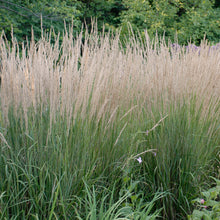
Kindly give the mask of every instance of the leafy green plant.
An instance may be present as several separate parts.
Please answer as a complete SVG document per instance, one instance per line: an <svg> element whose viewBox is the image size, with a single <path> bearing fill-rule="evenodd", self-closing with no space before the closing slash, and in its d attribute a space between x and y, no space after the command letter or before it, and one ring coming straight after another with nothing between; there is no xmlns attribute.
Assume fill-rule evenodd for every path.
<svg viewBox="0 0 220 220"><path fill-rule="evenodd" d="M220 217L220 180L217 179L212 177L215 181L216 182L216 186L211 188L208 190L201 193L201 198L194 199L192 202L192 203L195 207L191 216L190 214L188 217L189 220L203 220L201 219L208 220L218 220Z"/></svg>

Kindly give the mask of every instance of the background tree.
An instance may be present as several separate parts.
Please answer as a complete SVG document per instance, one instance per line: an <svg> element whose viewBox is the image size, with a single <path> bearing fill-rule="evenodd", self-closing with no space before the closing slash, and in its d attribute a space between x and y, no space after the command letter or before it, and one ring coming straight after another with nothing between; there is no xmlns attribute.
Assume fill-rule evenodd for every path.
<svg viewBox="0 0 220 220"><path fill-rule="evenodd" d="M55 31L62 31L64 27L64 19L68 25L73 19L74 28L75 27L74 31L77 32L81 27L81 23L80 16L82 15L80 10L82 5L79 1L73 0L11 0L0 0L0 26L2 31L3 29L8 39L10 39L11 32L11 28L13 25L13 31L18 41L20 42L25 40L27 35L29 38L31 35L31 28L33 28L35 36L38 40L41 34L41 17L43 22L43 29L49 30L52 26Z"/></svg>
<svg viewBox="0 0 220 220"><path fill-rule="evenodd" d="M206 34L207 39L214 42L218 42L220 37L220 13L218 5L214 1L206 0L200 1L202 0L193 1L195 0L172 0L174 1L166 0L157 1L155 0L138 0L134 1L130 0L123 0L123 3L127 9L121 13L121 20L122 26L126 28L126 24L130 22L134 30L138 29L143 32L146 28L148 30L148 34L153 37L157 31L160 35L164 33L167 39L174 40L176 33L178 37L179 43L183 44L190 40L191 40L197 44L203 39L205 34Z"/></svg>
<svg viewBox="0 0 220 220"><path fill-rule="evenodd" d="M37 40L41 34L41 15L43 22L43 28L48 30L52 27L58 32L62 32L64 28L64 19L69 25L73 20L74 30L74 34L80 31L83 23L86 23L90 29L91 18L96 18L98 30L102 30L104 23L106 30L112 30L121 29L122 36L127 37L129 33L128 26L129 22L135 32L139 31L143 35L145 29L150 36L154 37L156 32L160 35L164 34L166 39L170 39L173 41L176 35L180 44L185 44L189 41L199 44L205 35L208 40L214 43L219 42L220 36L220 5L218 0L154 0L0 0L0 31L4 30L8 39L10 39L11 31L11 26L13 26L14 33L18 40L20 42L31 36L31 27L33 27Z"/></svg>

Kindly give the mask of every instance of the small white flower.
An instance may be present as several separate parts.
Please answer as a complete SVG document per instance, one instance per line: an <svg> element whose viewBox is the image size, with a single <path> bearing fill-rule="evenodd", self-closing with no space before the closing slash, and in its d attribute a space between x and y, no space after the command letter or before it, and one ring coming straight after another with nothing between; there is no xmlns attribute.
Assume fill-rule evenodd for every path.
<svg viewBox="0 0 220 220"><path fill-rule="evenodd" d="M137 160L139 163L142 163L142 158L140 157L138 157Z"/></svg>

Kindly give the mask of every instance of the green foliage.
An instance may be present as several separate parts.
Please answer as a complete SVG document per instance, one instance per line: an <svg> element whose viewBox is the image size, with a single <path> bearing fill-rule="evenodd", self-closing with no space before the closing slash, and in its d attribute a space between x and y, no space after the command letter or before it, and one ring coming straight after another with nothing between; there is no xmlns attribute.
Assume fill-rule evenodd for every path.
<svg viewBox="0 0 220 220"><path fill-rule="evenodd" d="M74 29L75 33L80 31L81 26L81 22L79 18L81 15L81 10L80 12L81 5L78 1L74 0L67 0L63 1L59 0L42 0L31 1L27 0L23 1L11 0L1 0L0 15L0 31L4 30L6 35L7 39L11 39L11 29L13 26L13 31L15 36L20 43L26 40L26 36L31 37L31 29L33 28L35 34L35 38L38 39L41 37L41 20L43 29L48 31L52 26L56 32L61 32L64 28L64 19L68 26L73 20Z"/></svg>
<svg viewBox="0 0 220 220"><path fill-rule="evenodd" d="M211 125L208 118L203 121L200 110L196 110L195 99L192 99L190 104L183 104L175 108L169 105L168 116L154 131L150 132L146 138L147 145L157 150L156 156L153 154L146 154L143 158L143 167L142 174L143 182L147 183L144 187L144 191L149 192L155 192L159 190L170 192L167 196L161 199L158 207L161 207L161 201L164 207L163 214L164 219L176 219L177 215L179 219L183 218L190 209L189 201L194 195L199 193L199 187L203 186L204 182L207 181L207 174L213 172L209 167L210 159L215 153L217 144L212 137L208 135ZM154 115L153 117L159 121L160 115ZM207 147L210 143L214 147L208 149ZM149 124L146 130L154 126ZM160 111L155 109L155 113Z"/></svg>
<svg viewBox="0 0 220 220"><path fill-rule="evenodd" d="M9 114L9 125L6 130L1 129L0 180L0 217L9 219L18 218L25 218L54 219L52 218L72 219L76 217L79 219L117 219L124 217L143 220L150 219L156 219L160 212L160 210L155 209L155 202L165 196L165 193L151 193L148 197L138 186L139 182L130 179L126 180L126 176L135 175L135 169L139 171L140 167L131 168L137 163L120 163L119 157L112 152L110 155L111 139L114 143L118 135L118 131L112 136L105 136L98 127L94 132L95 124L91 121L83 121L79 118L71 126L70 135L64 132L67 125L67 121L57 117L57 121L53 125L53 129L49 133L49 113L46 109L44 113L35 115L30 109L28 120L29 131L25 130L24 118L17 118L12 108ZM121 175L124 171L124 167L134 173L123 173L126 175ZM112 163L116 158L118 158L117 162L119 165ZM2 133L7 133L4 138ZM102 144L106 145L104 150Z"/></svg>
<svg viewBox="0 0 220 220"><path fill-rule="evenodd" d="M121 13L121 17L122 25L126 28L128 22L131 23L133 29L139 29L144 35L143 31L147 28L148 33L151 37L155 36L156 31L160 35L165 34L166 39L170 38L173 41L177 35L179 43L181 44L185 43L190 40L198 44L199 44L206 34L207 39L211 41L218 42L220 34L220 22L219 24L220 17L219 8L213 10L213 4L210 0L200 1L182 1L176 0L171 2L167 0L159 1L145 1L139 0L135 1L129 0L124 0L123 2L127 9Z"/></svg>
<svg viewBox="0 0 220 220"><path fill-rule="evenodd" d="M4 30L8 39L10 39L12 25L15 34L19 42L25 41L27 35L30 39L31 33L31 27L33 27L35 33L35 37L39 39L41 35L41 17L42 15L43 28L49 30L52 25L57 33L64 31L64 18L68 25L73 21L74 29L74 35L81 30L81 26L85 22L90 29L91 27L91 18L97 18L98 30L101 31L104 23L106 30L111 30L122 29L122 35L129 36L128 24L130 24L135 32L139 31L143 37L145 29L152 38L157 32L160 36L164 34L166 39L171 39L172 41L178 37L179 44L185 44L190 40L198 45L205 36L209 41L217 43L220 37L220 9L217 1L205 0L190 1L176 0L175 1L163 0L159 1L153 0L93 0L86 1L82 0L47 0L39 1L41 0L32 1L0 0L1 4L0 9L0 31Z"/></svg>
<svg viewBox="0 0 220 220"><path fill-rule="evenodd" d="M220 21L219 23L220 17L220 10L219 8L214 10L212 7L213 5L211 2L206 0L198 3L194 3L191 7L185 7L185 12L182 16L182 18L178 25L179 25L179 29L177 31L180 40L191 40L197 44L199 44L205 35L208 40L213 42L217 42L219 41L220 31Z"/></svg>
<svg viewBox="0 0 220 220"><path fill-rule="evenodd" d="M0 185L0 215L8 219L16 216L20 218L30 218L34 216L39 218L50 219L56 218L71 219L76 215L80 219L110 219L135 216L135 219L154 219L160 212L165 219L183 218L190 209L189 200L199 194L199 190L207 180L207 176L212 170L208 168L213 157L216 145L219 140L216 133L209 125L213 122L211 118L206 118L202 120L198 112L190 105L181 105L174 111L171 105L167 117L148 133L144 132L155 126L155 121L149 120L151 113L159 122L161 112L158 107L152 107L152 112L144 113L140 121L135 119L135 115L131 116L131 121L125 132L120 135L123 122L119 118L115 120L114 125L105 132L101 124L97 125L93 120L78 118L70 124L70 132L66 134L67 120L58 114L50 132L50 116L48 110L36 115L31 108L28 117L28 132L25 127L24 118L17 118L12 110L9 113L9 126L5 127L1 120ZM207 206L212 206L209 202L218 196L213 189L203 194L207 202ZM116 148L112 148L119 136L121 136ZM137 158L139 154L143 161L138 163ZM143 131L137 133L136 129Z"/></svg>
<svg viewBox="0 0 220 220"><path fill-rule="evenodd" d="M92 220L104 219L107 220L124 219L147 220L153 220L160 216L159 215L160 210L152 211L155 202L165 195L161 193L156 194L153 199L149 202L144 201L143 194L142 192L135 193L134 190L139 182L135 182L128 186L130 188L122 192L121 193L116 201L114 201L115 193L117 182L112 186L114 187L110 190L105 188L96 190L94 186L90 189L86 182L84 182L85 186L85 197L83 198L77 197L78 202L77 206L86 208L81 210L78 208L76 208L76 215L77 219L81 220L85 219ZM99 192L101 189L101 193Z"/></svg>
<svg viewBox="0 0 220 220"><path fill-rule="evenodd" d="M220 219L220 180L213 178L216 182L216 186L211 188L208 190L201 193L201 198L194 199L192 202L196 207L193 212L191 216L190 214L188 217L189 220L200 220L204 219L211 220L216 220Z"/></svg>
<svg viewBox="0 0 220 220"><path fill-rule="evenodd" d="M172 22L175 20L177 9L174 5L169 5L168 1L153 1L153 4L148 1L144 1L140 0L134 1L129 0L127 1L123 1L127 9L127 10L123 12L121 16L122 22L126 26L127 22L131 23L133 29L135 30L139 29L143 32L147 28L148 34L152 37L155 35L156 31L161 35L166 30L164 29L168 30L166 33L167 36L171 36L174 34L175 30L175 23ZM173 27L173 29L170 28Z"/></svg>
<svg viewBox="0 0 220 220"><path fill-rule="evenodd" d="M106 1L100 0L91 0L89 1L81 1L84 2L83 7L83 15L81 19L82 21L86 21L86 24L90 25L91 23L91 18L93 18L97 19L98 27L101 31L104 24L107 29L110 29L108 28L114 29L118 26L120 22L120 18L119 15L121 11L125 8L121 0L104 0Z"/></svg>

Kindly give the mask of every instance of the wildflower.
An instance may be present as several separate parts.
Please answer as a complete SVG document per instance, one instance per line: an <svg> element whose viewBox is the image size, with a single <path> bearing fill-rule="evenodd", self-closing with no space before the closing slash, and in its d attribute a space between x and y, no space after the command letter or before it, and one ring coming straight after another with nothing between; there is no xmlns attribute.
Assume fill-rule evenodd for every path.
<svg viewBox="0 0 220 220"><path fill-rule="evenodd" d="M147 137L149 133L149 130L147 130L146 133Z"/></svg>
<svg viewBox="0 0 220 220"><path fill-rule="evenodd" d="M153 153L156 158L157 153L155 152Z"/></svg>
<svg viewBox="0 0 220 220"><path fill-rule="evenodd" d="M200 202L202 204L204 204L205 200L203 199L201 199Z"/></svg>
<svg viewBox="0 0 220 220"><path fill-rule="evenodd" d="M138 157L137 161L140 163L138 164L142 163L142 158L140 157Z"/></svg>

